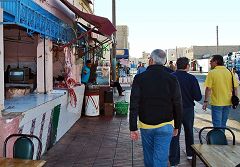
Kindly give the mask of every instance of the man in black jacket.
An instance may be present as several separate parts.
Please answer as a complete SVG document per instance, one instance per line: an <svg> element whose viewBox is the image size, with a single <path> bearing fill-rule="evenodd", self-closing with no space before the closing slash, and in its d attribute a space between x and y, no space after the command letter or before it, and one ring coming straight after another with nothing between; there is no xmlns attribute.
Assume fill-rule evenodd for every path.
<svg viewBox="0 0 240 167"><path fill-rule="evenodd" d="M182 108L182 102L180 89L179 84L176 77L165 71L163 66L166 62L166 53L158 48L151 53L149 61L149 66L145 72L135 76L132 87L130 101L130 115L129 119L130 125L130 136L132 140L138 140L139 136L138 127L140 128L141 134L144 157L144 163L146 167L166 167L168 162L168 155L170 143L173 135L176 136L180 127L181 116ZM137 124L138 117L139 115L139 121L137 126Z"/></svg>
<svg viewBox="0 0 240 167"><path fill-rule="evenodd" d="M194 142L193 128L194 118L194 100L199 101L200 101L202 97L200 87L196 78L192 75L188 73L190 67L189 63L189 59L185 57L182 57L177 59L177 71L173 73L172 74L177 77L181 90L183 104L183 108L182 119L181 121L183 125L185 134L185 141L186 147L187 159L192 159L192 150L191 146ZM180 151L179 138L181 127L177 136L172 138L170 149L169 161L171 166L175 166L179 164L180 162Z"/></svg>

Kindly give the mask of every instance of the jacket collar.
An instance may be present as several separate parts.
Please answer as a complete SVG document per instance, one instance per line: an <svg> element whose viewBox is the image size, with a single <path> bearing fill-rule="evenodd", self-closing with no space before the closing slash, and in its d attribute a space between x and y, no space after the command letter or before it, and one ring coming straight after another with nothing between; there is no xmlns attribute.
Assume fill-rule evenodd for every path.
<svg viewBox="0 0 240 167"><path fill-rule="evenodd" d="M187 73L187 71L183 70L176 70L176 72L180 72Z"/></svg>
<svg viewBox="0 0 240 167"><path fill-rule="evenodd" d="M147 67L147 70L163 70L164 66L163 65L159 65L156 64L152 65L151 65Z"/></svg>

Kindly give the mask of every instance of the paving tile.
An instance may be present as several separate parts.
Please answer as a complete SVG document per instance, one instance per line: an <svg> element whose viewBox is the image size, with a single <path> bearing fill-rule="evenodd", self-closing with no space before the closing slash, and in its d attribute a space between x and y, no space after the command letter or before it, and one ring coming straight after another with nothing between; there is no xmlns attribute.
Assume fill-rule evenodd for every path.
<svg viewBox="0 0 240 167"><path fill-rule="evenodd" d="M43 157L47 162L45 166L48 167L131 167L133 162L134 167L144 167L141 139L138 141L132 143L129 136L129 129L128 116L122 116L106 117L102 116L96 117L88 117L82 116L64 136L46 153ZM178 167L187 167L191 166L191 162L186 159L185 148L184 131L182 131L180 139L181 150L181 161ZM195 143L199 143L198 136L198 132L205 120L208 124L209 122L204 119L206 118L200 118L195 120L196 127L194 130ZM197 166L200 167L204 166L199 159L197 162ZM133 150L133 158L132 155L132 148ZM121 100L125 100L120 98L119 98Z"/></svg>
<svg viewBox="0 0 240 167"><path fill-rule="evenodd" d="M115 119L115 123L112 119L110 123L104 122L105 126L98 125L100 124L92 121L98 121L102 122L104 119L100 118L98 119L94 118L93 120L86 117L82 117L74 126L74 130L70 130L44 157L47 161L46 166L64 166L83 167L81 166L92 167L125 167L132 166L132 143L129 139L128 123L123 121L119 121L118 119L127 119L122 117ZM133 160L134 166L139 167L143 167L143 157L142 150L141 141L133 142ZM181 166L188 166L190 165L185 156L185 160L181 161ZM84 122L84 128L81 128L81 122ZM93 123L86 123L86 120ZM179 141L184 142L184 138ZM121 127L123 126L128 126L125 128ZM106 124L110 124L107 127ZM89 124L90 126L86 126Z"/></svg>
<svg viewBox="0 0 240 167"><path fill-rule="evenodd" d="M92 158L84 158L76 160L72 166L75 167L92 167L94 163L95 159L95 157L90 157Z"/></svg>

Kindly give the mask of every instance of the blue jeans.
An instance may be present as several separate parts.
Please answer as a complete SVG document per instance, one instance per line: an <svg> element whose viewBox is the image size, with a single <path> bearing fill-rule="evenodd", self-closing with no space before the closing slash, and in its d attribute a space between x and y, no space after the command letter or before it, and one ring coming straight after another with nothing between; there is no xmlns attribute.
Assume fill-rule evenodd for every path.
<svg viewBox="0 0 240 167"><path fill-rule="evenodd" d="M228 117L231 106L212 106L214 105L211 106L212 112L212 122L214 127L226 127L226 124Z"/></svg>
<svg viewBox="0 0 240 167"><path fill-rule="evenodd" d="M193 126L194 122L194 109L193 107L191 108L184 108L183 111L182 116L182 120L181 122L184 128L185 137L185 141L186 149L187 156L191 156L193 155L191 145L194 144ZM181 131L181 129L179 129L178 135L172 138L170 146L170 150L169 157L170 165L173 166L178 165L180 162L180 148L179 139Z"/></svg>
<svg viewBox="0 0 240 167"><path fill-rule="evenodd" d="M173 130L173 126L171 125L166 125L164 126L159 128L151 129L140 129L141 133L143 150L144 156L144 161L145 167L167 167L168 161L169 150L170 144L172 138Z"/></svg>

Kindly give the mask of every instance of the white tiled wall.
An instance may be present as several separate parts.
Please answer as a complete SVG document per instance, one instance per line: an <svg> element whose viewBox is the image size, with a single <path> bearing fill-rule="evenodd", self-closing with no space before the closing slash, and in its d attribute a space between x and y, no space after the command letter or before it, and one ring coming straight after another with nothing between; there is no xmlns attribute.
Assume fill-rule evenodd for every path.
<svg viewBox="0 0 240 167"><path fill-rule="evenodd" d="M29 134L31 129L32 124L32 120L36 118L34 133L38 138L40 135L42 117L44 113L46 113L44 126L43 127L42 138L42 142L43 146L42 153L46 152L46 147L48 131L50 120L51 114L54 107L60 104L61 104L61 108L60 113L58 126L57 133L57 141L65 134L80 117L81 116L81 112L83 100L84 92L84 86L82 86L74 88L77 98L77 103L76 108L70 105L68 94L66 94L54 100L48 102L44 104L25 112L24 111L23 117L20 123L19 128L23 126L23 130L22 133ZM35 151L38 150L36 146Z"/></svg>

